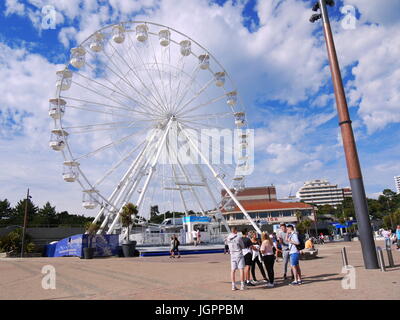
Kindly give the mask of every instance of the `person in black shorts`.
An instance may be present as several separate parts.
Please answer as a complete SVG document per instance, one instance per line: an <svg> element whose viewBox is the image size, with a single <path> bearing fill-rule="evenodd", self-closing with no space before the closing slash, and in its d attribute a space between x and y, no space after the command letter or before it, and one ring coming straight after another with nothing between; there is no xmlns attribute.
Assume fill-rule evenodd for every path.
<svg viewBox="0 0 400 320"><path fill-rule="evenodd" d="M254 286L250 281L250 271L252 263L252 247L253 245L250 239L248 238L247 233L247 229L243 229L245 230L242 233L243 237L244 249L242 249L242 252L244 257L245 265L244 272L245 284L248 286Z"/></svg>

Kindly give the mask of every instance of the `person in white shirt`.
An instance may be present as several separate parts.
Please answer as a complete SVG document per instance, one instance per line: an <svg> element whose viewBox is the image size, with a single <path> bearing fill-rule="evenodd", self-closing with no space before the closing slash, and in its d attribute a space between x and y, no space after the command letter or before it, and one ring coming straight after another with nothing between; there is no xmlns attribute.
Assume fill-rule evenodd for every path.
<svg viewBox="0 0 400 320"><path fill-rule="evenodd" d="M287 231L286 241L289 245L289 254L291 267L294 275L294 281L289 284L292 285L301 285L302 283L301 274L301 270L299 264L300 253L296 246L300 244L297 233L294 232L294 228L292 225L288 225L287 228L288 233Z"/></svg>
<svg viewBox="0 0 400 320"><path fill-rule="evenodd" d="M239 268L241 285L240 290L245 290L246 288L244 281L244 270L245 264L244 257L242 251L244 244L242 238L237 233L237 227L232 227L231 233L226 239L229 247L229 251L231 258L231 273L232 289L233 291L238 290L235 284L235 274L237 269Z"/></svg>
<svg viewBox="0 0 400 320"><path fill-rule="evenodd" d="M390 240L391 234L391 230L389 229L382 231L382 235L384 238L386 248L390 248L391 246L391 238Z"/></svg>

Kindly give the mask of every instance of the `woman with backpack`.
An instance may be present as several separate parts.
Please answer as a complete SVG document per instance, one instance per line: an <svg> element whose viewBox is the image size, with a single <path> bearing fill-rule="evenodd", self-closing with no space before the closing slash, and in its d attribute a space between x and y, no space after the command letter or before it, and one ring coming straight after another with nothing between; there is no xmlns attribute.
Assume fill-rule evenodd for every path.
<svg viewBox="0 0 400 320"><path fill-rule="evenodd" d="M267 270L269 281L266 286L269 287L274 287L274 270L273 270L275 259L274 248L274 244L272 238L266 232L262 232L262 241L260 249L265 266Z"/></svg>

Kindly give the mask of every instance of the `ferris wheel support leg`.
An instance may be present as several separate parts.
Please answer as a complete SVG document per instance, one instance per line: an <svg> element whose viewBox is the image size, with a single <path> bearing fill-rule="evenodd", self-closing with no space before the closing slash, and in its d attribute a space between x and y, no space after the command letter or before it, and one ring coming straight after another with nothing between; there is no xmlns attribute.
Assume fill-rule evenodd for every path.
<svg viewBox="0 0 400 320"><path fill-rule="evenodd" d="M127 178L134 172L137 166L146 150L153 140L155 136L156 132L154 132L150 138L148 142L136 158L126 172L120 181L118 185L114 190L108 200L109 203L115 200L114 207L118 204L118 201L121 195L124 191L129 181ZM109 215L107 215L101 225L97 234L101 234L108 221ZM96 223L101 217L107 207L103 207L98 214L92 223Z"/></svg>
<svg viewBox="0 0 400 320"><path fill-rule="evenodd" d="M120 208L107 232L107 234L111 234L115 228L116 225L118 221L123 208L128 202L128 201L136 189L140 182L143 176L140 172L139 172L132 181L131 180L127 190L128 190L125 194L121 203L121 204ZM147 168L147 162L144 167L142 168Z"/></svg>
<svg viewBox="0 0 400 320"><path fill-rule="evenodd" d="M217 180L230 196L238 207L254 228L259 234L261 234L261 230L260 229L247 212L238 200L234 194L225 183L219 175L211 165L207 158L203 154L189 136L189 135L185 134L187 139L192 147L201 158L213 174L216 180Z"/></svg>
<svg viewBox="0 0 400 320"><path fill-rule="evenodd" d="M163 149L163 147L169 131L171 127L173 119L171 118L168 122L168 123L161 139L158 144L156 149L157 151L155 156L151 164L149 173L144 184L143 189L140 195L136 204L138 211L139 211L148 187L150 181L154 173L156 165ZM127 233L126 229L123 235L123 238L125 238ZM130 226L129 229L131 229Z"/></svg>
<svg viewBox="0 0 400 320"><path fill-rule="evenodd" d="M111 225L107 231L107 234L111 234L114 230L119 218L122 208L127 202L127 201L135 190L139 183L142 177L140 174L141 173L138 169L139 165L143 162L144 157L146 153L146 148L151 154L151 144L155 137L155 132L151 137L148 143L145 148L141 151L140 155L137 159L135 166L128 177L127 182L124 187L119 194L116 200L117 204L116 205L120 203L121 205ZM144 166L145 169L150 161L148 159ZM120 201L122 196L122 203Z"/></svg>
<svg viewBox="0 0 400 320"><path fill-rule="evenodd" d="M138 209L139 210L147 190L150 181L154 173L156 165L163 149L164 144L168 134L170 128L172 124L173 119L171 118L168 123L166 127L165 131L158 145L157 152L150 167L150 171L144 184L143 189L136 204Z"/></svg>
<svg viewBox="0 0 400 320"><path fill-rule="evenodd" d="M196 165L197 171L198 171L203 181L210 196L213 201L214 205L215 205L217 210L218 210L218 203L213 193L212 192L207 180L204 175L199 165L197 163ZM225 218L221 212L219 212L221 215L221 219L223 224L225 228L228 233L230 232L230 229L228 224Z"/></svg>
<svg viewBox="0 0 400 320"><path fill-rule="evenodd" d="M204 214L205 216L205 211L203 206L202 205L200 200L196 191L193 187L190 187L190 189L199 206L203 216ZM179 160L180 159L177 159L178 165L180 168L185 177L186 182L189 182L189 179L186 171Z"/></svg>
<svg viewBox="0 0 400 320"><path fill-rule="evenodd" d="M181 188L180 186L179 188L179 192L180 196L185 212L185 216L188 216L188 209L185 201L183 195ZM174 164L171 164L171 165L173 172L175 183L177 182L176 174L176 170L175 169Z"/></svg>

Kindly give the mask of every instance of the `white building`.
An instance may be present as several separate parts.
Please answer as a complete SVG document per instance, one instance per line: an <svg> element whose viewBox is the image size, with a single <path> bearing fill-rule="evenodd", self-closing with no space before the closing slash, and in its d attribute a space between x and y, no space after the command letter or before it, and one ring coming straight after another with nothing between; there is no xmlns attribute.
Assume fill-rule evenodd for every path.
<svg viewBox="0 0 400 320"><path fill-rule="evenodd" d="M400 176L395 176L394 179L395 179L395 183L397 194L400 194Z"/></svg>
<svg viewBox="0 0 400 320"><path fill-rule="evenodd" d="M336 206L341 204L344 200L344 191L336 185L330 184L328 180L314 180L305 182L303 186L299 190L296 194L297 198L298 198L306 203L322 206L320 205L327 205Z"/></svg>

